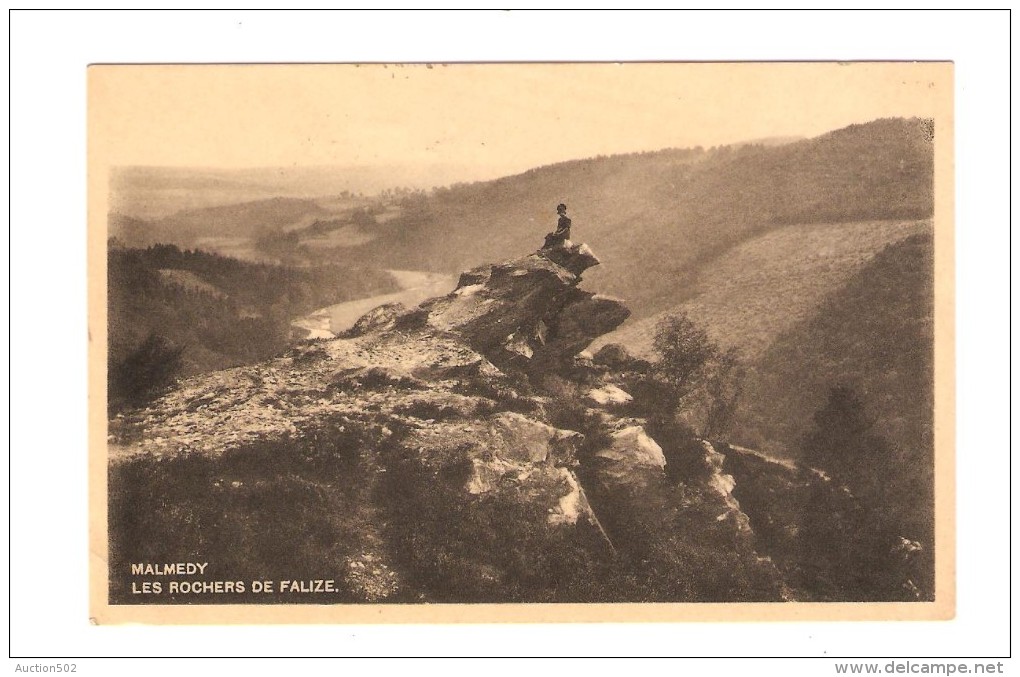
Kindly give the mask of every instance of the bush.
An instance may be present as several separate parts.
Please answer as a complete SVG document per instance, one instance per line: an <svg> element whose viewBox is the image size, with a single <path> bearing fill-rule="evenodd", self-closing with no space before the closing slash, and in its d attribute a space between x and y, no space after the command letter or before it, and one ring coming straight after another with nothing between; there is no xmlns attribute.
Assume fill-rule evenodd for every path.
<svg viewBox="0 0 1020 677"><path fill-rule="evenodd" d="M323 346L318 344L322 339L315 339L305 342L292 348L286 355L292 358L294 366L307 366L325 360L329 358L329 354Z"/></svg>
<svg viewBox="0 0 1020 677"><path fill-rule="evenodd" d="M170 387L176 380L182 369L184 346L175 346L170 340L161 335L153 333L148 336L137 349L130 353L121 361L111 363L108 373L109 392L108 397L108 407L112 413L123 409L143 406Z"/></svg>
<svg viewBox="0 0 1020 677"><path fill-rule="evenodd" d="M423 420L444 421L462 419L465 415L463 408L447 403L423 399L416 399L409 402L396 405L393 409L393 413ZM475 415L478 409L477 405L470 413Z"/></svg>

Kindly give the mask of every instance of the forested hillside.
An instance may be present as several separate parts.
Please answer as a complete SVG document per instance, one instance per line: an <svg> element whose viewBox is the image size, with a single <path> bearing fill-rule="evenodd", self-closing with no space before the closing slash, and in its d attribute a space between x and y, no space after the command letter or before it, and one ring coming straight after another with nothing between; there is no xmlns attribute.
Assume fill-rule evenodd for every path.
<svg viewBox="0 0 1020 677"><path fill-rule="evenodd" d="M115 213L111 215L110 232L128 245L145 246L160 243L191 244L205 237L232 237L255 238L279 232L286 228L311 221L328 213L314 200L290 198L273 198L225 205L183 210L162 218L148 221Z"/></svg>
<svg viewBox="0 0 1020 677"><path fill-rule="evenodd" d="M130 363L138 370L139 350L153 352L152 360L179 352L178 375L188 375L264 360L284 350L290 338L290 321L295 317L328 304L398 289L394 279L386 272L338 266L300 269L250 263L200 251L182 250L172 245L158 245L143 250L111 246L108 253L109 343L112 406L117 406L118 392L118 374Z"/></svg>
<svg viewBox="0 0 1020 677"><path fill-rule="evenodd" d="M393 267L457 271L490 259L506 257L531 242L538 243L555 225L555 204L566 202L573 222L573 237L593 243L603 255L606 265L586 278L591 289L625 298L638 318L681 301L701 265L737 243L783 224L929 218L932 212L932 129L930 123L916 119L891 119L853 126L811 139L779 146L749 145L704 150L700 148L587 159L544 167L499 180L436 190L414 208L378 227L378 238L350 252L365 261L386 261Z"/></svg>

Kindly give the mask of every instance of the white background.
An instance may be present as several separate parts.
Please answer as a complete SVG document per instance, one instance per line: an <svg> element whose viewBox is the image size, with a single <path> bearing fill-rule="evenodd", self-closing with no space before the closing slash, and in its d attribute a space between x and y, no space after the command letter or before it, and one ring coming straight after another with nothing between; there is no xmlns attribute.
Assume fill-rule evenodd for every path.
<svg viewBox="0 0 1020 677"><path fill-rule="evenodd" d="M438 14L263 13L226 11L191 13L16 12L11 16L10 315L11 656L416 656L688 655L693 656L1005 656L1010 654L1009 330L1009 198L1010 16L1006 13L705 13L499 12ZM442 61L489 60L879 60L949 59L956 61L958 472L958 617L952 622L398 627L90 627L87 623L85 66L93 62ZM183 671L283 670L279 661L240 664L77 660L79 674L178 674ZM696 666L644 664L641 669L834 675L832 661L713 661ZM546 665L554 670L620 669L623 665L603 662ZM489 663L484 669L498 673L528 666ZM332 672L380 668L376 665L326 666ZM56 660L11 660L7 666L53 664ZM476 671L481 666L460 662L453 669ZM395 669L429 669L406 661Z"/></svg>

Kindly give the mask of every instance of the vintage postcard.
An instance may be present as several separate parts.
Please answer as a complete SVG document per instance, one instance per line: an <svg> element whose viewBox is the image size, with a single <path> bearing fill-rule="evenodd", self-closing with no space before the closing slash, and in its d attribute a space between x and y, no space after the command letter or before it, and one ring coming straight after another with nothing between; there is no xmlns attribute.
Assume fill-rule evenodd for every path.
<svg viewBox="0 0 1020 677"><path fill-rule="evenodd" d="M94 65L88 72L91 497L91 613L97 623L287 623L947 619L955 614L954 525L952 63L861 63L324 64L320 65Z"/></svg>

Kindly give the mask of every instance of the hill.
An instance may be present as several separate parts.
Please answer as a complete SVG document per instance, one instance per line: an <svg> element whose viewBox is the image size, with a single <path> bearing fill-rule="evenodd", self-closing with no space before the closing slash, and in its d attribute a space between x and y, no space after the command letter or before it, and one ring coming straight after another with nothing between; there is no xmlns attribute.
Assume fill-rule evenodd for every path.
<svg viewBox="0 0 1020 677"><path fill-rule="evenodd" d="M700 148L587 159L547 166L494 181L435 190L413 209L377 228L378 238L348 252L362 262L385 262L387 267L453 272L511 255L522 243L538 241L555 226L554 205L565 201L574 224L574 235L595 243L604 254L605 271L592 271L587 282L600 292L627 299L637 319L673 306L694 282L701 265L740 243L783 225L931 218L933 162L930 123L917 119L887 119L841 129L819 137L777 146L749 145L704 150Z"/></svg>
<svg viewBox="0 0 1020 677"><path fill-rule="evenodd" d="M743 441L783 454L797 454L811 423L811 414L822 406L831 387L839 385L852 386L866 398L874 412L878 430L903 452L915 458L918 470L930 471L933 445L933 251L931 234L917 234L885 247L840 288L831 291L812 313L781 333L767 350L753 363L742 410L734 427Z"/></svg>
<svg viewBox="0 0 1020 677"><path fill-rule="evenodd" d="M661 402L641 395L641 375L598 366L575 357L593 338L618 326L630 313L622 303L581 288L581 274L600 261L586 245L568 245L477 267L463 274L455 291L410 310L390 305L371 311L342 336L307 343L260 364L195 376L143 409L128 410L110 422L110 599L117 604L175 603L564 602L901 601L931 599L930 562L915 556L931 544L905 541L897 523L875 522L887 506L857 497L845 484L811 468L694 435L664 417ZM133 594L146 576L129 576L130 563L182 561L212 561L218 581L318 579L329 595L306 594L282 583L267 594L236 585L219 591L159 589Z"/></svg>
<svg viewBox="0 0 1020 677"><path fill-rule="evenodd" d="M112 169L110 176L110 210L144 221L159 220L179 212L278 198L319 199L325 196L343 196L348 199L358 196L379 194L397 187L418 190L451 183L465 176L498 176L498 170L490 166L433 163L427 167L391 166L374 165L253 167L232 169L201 167L120 166Z"/></svg>
<svg viewBox="0 0 1020 677"><path fill-rule="evenodd" d="M830 293L811 315L783 332L748 372L744 396L733 420L732 438L789 457L805 459L824 454L836 455L831 464L843 465L862 478L857 494L883 506L883 517L905 538L931 544L934 532L934 417L933 244L931 234L918 234L885 247L841 288ZM848 393L860 403L857 418L871 430L868 443L873 450L859 459L853 449L812 447L820 419L831 406L836 393ZM930 548L921 555L927 560L933 556Z"/></svg>
<svg viewBox="0 0 1020 677"><path fill-rule="evenodd" d="M158 243L171 243L181 245L200 244L203 238L234 238L250 240L269 234L275 234L288 228L312 223L315 219L329 214L315 200L275 197L268 199L184 210L162 218L147 221L114 212L109 221L109 235L131 246L145 246Z"/></svg>
<svg viewBox="0 0 1020 677"><path fill-rule="evenodd" d="M708 149L676 149L562 162L494 180L422 191L386 190L369 199L338 190L318 197L287 197L184 210L147 220L121 214L111 217L111 234L136 247L162 241L213 250L235 257L305 265L329 263L454 274L484 262L511 257L525 243L539 242L555 225L555 205L565 201L574 224L574 236L595 243L604 254L605 268L591 272L587 281L597 291L627 299L636 319L666 310L688 297L702 267L724 252L773 229L792 224L827 224L928 219L932 213L932 128L929 120L887 119L849 127L810 139L754 142ZM159 174L153 178L142 174L125 183L121 203L139 203L125 188L141 190L149 184L192 185L197 179L171 174L172 180ZM281 183L280 194L294 194L294 176ZM273 177L263 173L259 190ZM310 186L328 186L317 178ZM216 176L215 187L227 179Z"/></svg>
<svg viewBox="0 0 1020 677"><path fill-rule="evenodd" d="M158 272L162 281L172 286L177 286L185 290L199 292L218 298L226 298L226 294L222 290L207 282L197 275L189 270L175 269L160 269Z"/></svg>
<svg viewBox="0 0 1020 677"><path fill-rule="evenodd" d="M818 312L818 306L829 295L842 287L886 246L915 234L931 232L930 221L906 221L875 221L832 224L800 224L780 227L742 242L700 265L697 277L683 292L682 301L667 310L627 324L593 342L592 351L610 343L619 343L635 354L645 358L654 358L652 344L656 327L665 315L684 312L722 346L737 348L745 360L754 362L779 335Z"/></svg>

